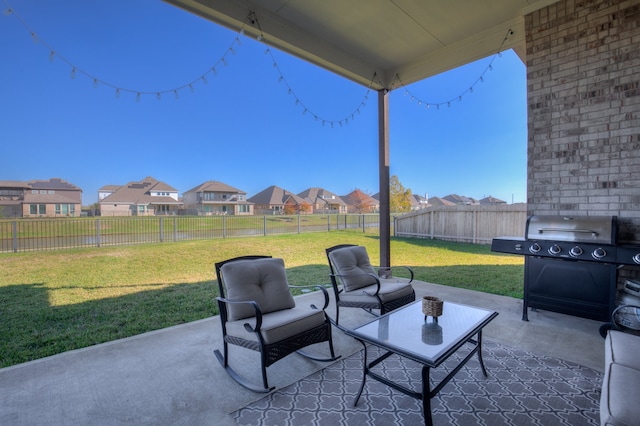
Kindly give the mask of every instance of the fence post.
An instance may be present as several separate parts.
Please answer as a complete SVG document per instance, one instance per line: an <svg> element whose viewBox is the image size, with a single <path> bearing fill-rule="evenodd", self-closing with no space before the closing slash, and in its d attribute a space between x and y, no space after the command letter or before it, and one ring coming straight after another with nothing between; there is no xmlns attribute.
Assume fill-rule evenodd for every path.
<svg viewBox="0 0 640 426"><path fill-rule="evenodd" d="M263 235L266 236L267 236L267 219L266 215L264 216L263 217Z"/></svg>
<svg viewBox="0 0 640 426"><path fill-rule="evenodd" d="M227 218L228 217L224 216L222 218L222 225L223 223L222 230L222 237L225 238L227 237Z"/></svg>
<svg viewBox="0 0 640 426"><path fill-rule="evenodd" d="M361 214L362 222L362 228L364 234L366 231L366 216L363 214Z"/></svg>
<svg viewBox="0 0 640 426"><path fill-rule="evenodd" d="M475 207L473 210L473 218L472 216L473 224L473 232L472 230L473 238L472 240L474 245L475 244L477 243L477 210Z"/></svg>
<svg viewBox="0 0 640 426"><path fill-rule="evenodd" d="M177 242L177 218L178 217L174 216L174 225L173 223L174 229L174 233L173 231L174 237L174 242Z"/></svg>
<svg viewBox="0 0 640 426"><path fill-rule="evenodd" d="M17 253L18 249L17 242L17 221L14 220L12 224L13 238L13 249L14 253Z"/></svg>
<svg viewBox="0 0 640 426"><path fill-rule="evenodd" d="M297 216L297 220L298 234L302 233L301 232L301 217L300 212Z"/></svg>
<svg viewBox="0 0 640 426"><path fill-rule="evenodd" d="M159 220L159 228L160 234L159 239L160 237L160 242L164 242L164 229L163 225L164 225L163 217L160 217Z"/></svg>
<svg viewBox="0 0 640 426"><path fill-rule="evenodd" d="M397 225L396 220L397 222L397 218L395 215L393 218L393 235L394 237L398 236L396 234Z"/></svg>
<svg viewBox="0 0 640 426"><path fill-rule="evenodd" d="M330 219L330 215L327 215L327 231L330 231L331 230Z"/></svg>
<svg viewBox="0 0 640 426"><path fill-rule="evenodd" d="M97 247L101 247L100 225L100 219L96 219L96 245Z"/></svg>

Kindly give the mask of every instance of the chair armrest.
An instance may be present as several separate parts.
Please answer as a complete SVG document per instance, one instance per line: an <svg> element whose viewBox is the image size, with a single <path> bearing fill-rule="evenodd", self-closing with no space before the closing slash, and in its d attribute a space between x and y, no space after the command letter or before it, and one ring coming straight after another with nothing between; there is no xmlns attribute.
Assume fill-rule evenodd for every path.
<svg viewBox="0 0 640 426"><path fill-rule="evenodd" d="M312 288L321 290L323 294L324 298L324 304L321 310L325 310L328 306L329 302L329 297L328 293L326 289L323 285L289 285L289 288L294 288L298 289L303 288ZM314 309L319 309L313 304L309 305Z"/></svg>
<svg viewBox="0 0 640 426"><path fill-rule="evenodd" d="M221 304L249 304L253 306L255 313L256 323L255 327L251 327L250 324L246 323L244 325L245 329L250 332L259 332L261 328L262 320L262 312L258 304L254 301L232 301L222 297L216 297L216 300ZM226 312L223 319L225 322L227 321L226 316Z"/></svg>

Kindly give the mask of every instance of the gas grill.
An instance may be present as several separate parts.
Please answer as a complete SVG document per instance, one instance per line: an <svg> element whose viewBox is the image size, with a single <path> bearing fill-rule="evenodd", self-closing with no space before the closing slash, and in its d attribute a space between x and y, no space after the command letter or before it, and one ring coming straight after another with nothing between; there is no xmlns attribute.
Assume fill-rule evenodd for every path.
<svg viewBox="0 0 640 426"><path fill-rule="evenodd" d="M640 264L640 251L633 253L634 249L630 247L623 260L618 252L617 237L618 222L616 216L585 216L581 217L551 216L533 216L526 220L525 238L513 237L501 237L493 239L491 250L496 252L525 255L523 314L523 320L528 320L528 308L539 309L567 314L602 321L608 321L616 305L617 267L621 264Z"/></svg>

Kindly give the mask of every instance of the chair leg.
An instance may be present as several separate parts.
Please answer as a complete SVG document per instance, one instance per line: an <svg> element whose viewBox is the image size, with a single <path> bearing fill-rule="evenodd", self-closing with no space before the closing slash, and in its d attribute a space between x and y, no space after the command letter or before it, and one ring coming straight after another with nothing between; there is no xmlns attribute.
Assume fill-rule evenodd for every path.
<svg viewBox="0 0 640 426"><path fill-rule="evenodd" d="M214 353L219 362L223 367L230 377L240 385L247 389L257 393L268 393L275 389L275 387L268 387L266 376L266 369L263 362L262 366L263 374L263 378L264 388L258 387L252 384L237 373L229 366L228 361L228 357L223 355L220 351L216 349ZM225 354L226 356L228 352L225 343Z"/></svg>

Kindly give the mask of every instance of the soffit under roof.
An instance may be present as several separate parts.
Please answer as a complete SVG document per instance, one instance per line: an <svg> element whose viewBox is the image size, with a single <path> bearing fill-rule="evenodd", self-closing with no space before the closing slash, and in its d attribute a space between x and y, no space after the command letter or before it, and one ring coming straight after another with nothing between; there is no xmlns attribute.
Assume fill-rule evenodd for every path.
<svg viewBox="0 0 640 426"><path fill-rule="evenodd" d="M524 14L553 3L558 0L164 0L188 11L236 31L244 27L245 34L255 36L263 34L265 43L322 67L368 87L375 73L374 89L391 88L397 74L404 84L410 84L470 62L496 53L501 45L503 50L513 48L524 61L525 47ZM505 40L509 30L513 31ZM250 15L258 19L249 19Z"/></svg>

